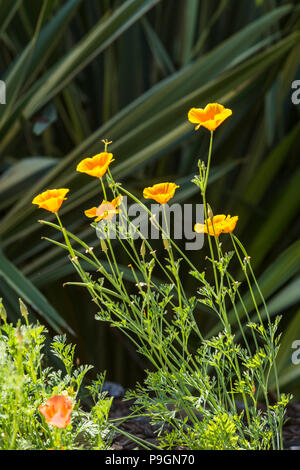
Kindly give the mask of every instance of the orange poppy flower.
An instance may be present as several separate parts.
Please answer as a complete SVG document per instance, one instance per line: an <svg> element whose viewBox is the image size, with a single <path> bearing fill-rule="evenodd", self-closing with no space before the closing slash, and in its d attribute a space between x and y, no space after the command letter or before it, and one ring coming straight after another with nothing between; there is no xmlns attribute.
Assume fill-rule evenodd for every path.
<svg viewBox="0 0 300 470"><path fill-rule="evenodd" d="M33 199L32 204L38 205L39 207L54 213L58 212L63 202L63 201L67 199L65 196L70 190L62 187L61 189L57 189L47 190L37 196Z"/></svg>
<svg viewBox="0 0 300 470"><path fill-rule="evenodd" d="M214 236L214 235L218 237L221 233L232 233L235 228L238 220L238 216L231 217L230 215L227 216L223 214L221 215L216 215L211 219L207 219L204 224L195 224L194 229L197 233L209 233L209 235Z"/></svg>
<svg viewBox="0 0 300 470"><path fill-rule="evenodd" d="M197 131L201 125L205 127L209 130L213 131L226 119L232 114L232 110L223 107L225 106L215 103L209 103L204 109L200 108L191 108L188 114L188 118L191 123L197 124L195 128Z"/></svg>
<svg viewBox="0 0 300 470"><path fill-rule="evenodd" d="M71 400L68 396L64 395L56 395L47 400L47 402L43 405L39 406L39 410L46 420L47 424L60 428L64 428L69 425L71 420L72 404Z"/></svg>
<svg viewBox="0 0 300 470"><path fill-rule="evenodd" d="M119 210L116 208L121 204L122 200L122 196L121 195L116 198L111 201L112 202L107 201L103 201L99 207L92 207L92 208L85 211L85 215L90 218L95 218L95 222L105 219L111 220L114 216L114 215L119 213Z"/></svg>
<svg viewBox="0 0 300 470"><path fill-rule="evenodd" d="M153 187L148 187L144 189L143 194L144 198L148 199L152 199L161 204L165 204L174 196L175 192L175 190L180 187L174 183L160 183L152 186Z"/></svg>
<svg viewBox="0 0 300 470"><path fill-rule="evenodd" d="M101 178L106 172L111 162L114 161L112 153L102 152L90 158L85 158L78 164L76 169L78 172L85 173L89 175L94 177Z"/></svg>

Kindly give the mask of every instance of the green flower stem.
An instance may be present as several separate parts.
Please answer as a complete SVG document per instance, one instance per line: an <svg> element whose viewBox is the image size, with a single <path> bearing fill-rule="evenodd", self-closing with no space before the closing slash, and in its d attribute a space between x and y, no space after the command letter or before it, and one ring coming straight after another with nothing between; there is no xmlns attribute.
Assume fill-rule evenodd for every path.
<svg viewBox="0 0 300 470"><path fill-rule="evenodd" d="M265 338L267 338L267 334L263 323L257 303L255 297L249 277L247 273L246 267L248 263L244 264L241 258L236 245L235 241L237 238L230 233L231 237L232 243L244 273L248 286L251 297L258 317L262 327L265 333ZM264 383L263 389L267 407L267 411L269 418L271 424L272 418L270 412L268 394L268 375L266 379L262 372L261 377ZM272 342L271 346L272 356L272 362L273 366L277 371L276 364L273 342ZM275 445L273 433L272 434L273 447L275 448ZM278 386L278 381L276 385ZM282 442L281 447L282 449Z"/></svg>
<svg viewBox="0 0 300 470"><path fill-rule="evenodd" d="M108 238L106 238L106 240L109 246L110 251L113 261L114 266L116 270L116 272L118 276L118 280L123 286L125 290L125 287L123 283L121 274L120 273L118 265L116 261L114 253L109 236L109 232L108 234ZM105 185L103 181L103 178L100 178L102 188L105 202L107 202L107 197L106 192Z"/></svg>
<svg viewBox="0 0 300 470"><path fill-rule="evenodd" d="M236 372L239 382L241 382L242 378L238 359L235 348L234 349L234 356L235 366L234 368ZM222 308L223 312L223 316L226 326L227 329L228 327L228 333L230 336L231 332L231 327L228 318L225 303ZM250 416L248 404L248 401L245 395L244 390L242 393L248 424L250 425L251 421ZM218 240L216 236L215 235L215 239L217 250L219 262L221 262L221 258L225 257L224 256ZM222 291L223 287L223 275L221 275L221 281L220 292ZM230 357L228 357L229 361L232 362ZM221 303L221 298L220 301Z"/></svg>
<svg viewBox="0 0 300 470"><path fill-rule="evenodd" d="M210 136L210 141L208 157L208 162L207 167L205 173L205 178L203 182L202 171L199 172L201 183L201 189L202 187L201 193L203 201L204 209L204 214L208 235L209 248L212 260L214 276L217 294L219 295L219 286L217 273L215 263L214 253L211 240L211 237L209 233L208 220L208 215L206 197L206 191L208 180L210 165L212 153L213 137L213 131L211 131Z"/></svg>
<svg viewBox="0 0 300 470"><path fill-rule="evenodd" d="M213 136L213 132L215 131L210 131L210 141L208 157L208 161L206 170L205 175L205 179L204 183L203 192L206 193L206 189L207 187L209 174L210 168L211 158L212 154Z"/></svg>

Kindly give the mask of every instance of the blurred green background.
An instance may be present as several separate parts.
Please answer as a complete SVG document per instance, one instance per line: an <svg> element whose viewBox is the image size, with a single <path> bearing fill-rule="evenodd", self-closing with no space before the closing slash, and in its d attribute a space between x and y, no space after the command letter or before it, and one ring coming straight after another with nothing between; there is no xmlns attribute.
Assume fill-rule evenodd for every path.
<svg viewBox="0 0 300 470"><path fill-rule="evenodd" d="M115 177L139 196L144 187L160 181L176 181L181 187L176 196L176 202L200 202L200 195L190 182L197 169L197 160L206 158L210 134L202 128L197 133L186 119L189 107L203 107L209 102L217 101L233 109L233 115L216 133L208 198L214 212L239 215L237 233L249 251L272 315L282 314L282 345L279 355L280 381L285 390L300 395L300 367L291 363L292 342L300 338L300 247L299 232L300 172L298 164L300 136L299 105L292 103L292 82L300 77L300 8L297 1L265 0L57 0L1 0L0 5L0 78L6 83L6 105L0 104L0 294L13 321L18 317L18 296L31 307L32 316L46 323L53 335L57 331L68 331L70 340L78 345L77 351L81 361L95 364L95 372L107 369L107 378L128 386L141 377L145 364L132 347L118 331L95 320L96 308L83 288L63 287L64 282L76 279L66 254L41 239L43 235L58 236L36 222L40 218L53 219L46 212L37 210L30 202L37 193L49 188L68 187L72 190L60 213L65 225L93 246L98 247L99 243L83 214L83 210L100 203L99 184L91 178L75 172L76 164L83 158L103 151L102 138L114 141L110 148L116 159L111 168ZM215 318L205 312L196 319L207 334L218 329ZM206 249L190 253L196 265L205 266ZM184 275L186 290L193 294L196 288L193 280ZM126 266L126 260L120 252L117 260ZM251 303L247 295L245 300L251 311Z"/></svg>

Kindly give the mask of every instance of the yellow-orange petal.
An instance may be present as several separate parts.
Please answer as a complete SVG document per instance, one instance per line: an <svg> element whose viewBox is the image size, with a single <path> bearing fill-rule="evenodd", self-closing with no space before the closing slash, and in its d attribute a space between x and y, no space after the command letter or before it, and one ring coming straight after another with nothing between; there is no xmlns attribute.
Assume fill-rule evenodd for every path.
<svg viewBox="0 0 300 470"><path fill-rule="evenodd" d="M232 114L232 110L228 108L224 108L224 106L217 103L209 103L204 109L200 108L191 108L188 113L188 118L191 123L196 124L196 131L201 126L205 126L208 130L213 131L227 118Z"/></svg>
<svg viewBox="0 0 300 470"><path fill-rule="evenodd" d="M194 229L197 233L209 233L209 235L218 237L221 233L231 233L235 228L238 220L238 216L231 217L230 215L226 216L223 214L214 216L212 219L207 219L204 224L195 224Z"/></svg>
<svg viewBox="0 0 300 470"><path fill-rule="evenodd" d="M220 215L216 215L211 218L207 219L206 224L207 222L208 226L212 226L218 224L226 219L226 215L222 214L218 214Z"/></svg>
<svg viewBox="0 0 300 470"><path fill-rule="evenodd" d="M175 190L180 187L174 183L168 183L162 183L156 184L151 187L148 187L144 189L143 194L144 198L148 199L152 199L161 204L165 204L174 196L175 192Z"/></svg>
<svg viewBox="0 0 300 470"><path fill-rule="evenodd" d="M204 224L196 223L194 226L194 231L198 233L207 233L207 229L205 225Z"/></svg>
<svg viewBox="0 0 300 470"><path fill-rule="evenodd" d="M223 226L223 227L222 231L225 233L232 233L236 226L238 220L238 216L230 217L229 215L228 218L224 221Z"/></svg>
<svg viewBox="0 0 300 470"><path fill-rule="evenodd" d="M105 219L111 220L114 216L114 215L119 213L118 207L121 203L124 196L120 195L119 196L112 200L111 202L103 200L99 207L93 207L85 211L85 215L90 218L95 218L95 222Z"/></svg>
<svg viewBox="0 0 300 470"><path fill-rule="evenodd" d="M103 201L101 205L98 207L97 212L97 219L94 219L97 221L105 219L107 220L111 220L114 216L116 214L119 212L115 205L111 204L113 203L108 201Z"/></svg>
<svg viewBox="0 0 300 470"><path fill-rule="evenodd" d="M106 152L102 152L90 158L86 158L81 161L77 166L76 170L79 172L85 173L89 175L94 177L101 178L106 172L111 162L114 161L113 154Z"/></svg>
<svg viewBox="0 0 300 470"><path fill-rule="evenodd" d="M207 225L205 224L195 224L194 229L197 233L205 233L205 234L209 233L209 235L218 237L221 233L222 232L221 228L219 224L215 224L215 225L208 224L208 231L207 229Z"/></svg>
<svg viewBox="0 0 300 470"><path fill-rule="evenodd" d="M66 195L70 189L64 188L57 189L47 190L42 193L38 195L33 199L32 204L35 204L44 209L49 211L53 213L58 212L64 200L66 200Z"/></svg>
<svg viewBox="0 0 300 470"><path fill-rule="evenodd" d="M111 201L111 204L115 207L117 207L122 203L123 197L124 196L120 195L118 196Z"/></svg>
<svg viewBox="0 0 300 470"><path fill-rule="evenodd" d="M93 207L89 209L84 211L85 215L89 218L93 218L96 217L97 207Z"/></svg>

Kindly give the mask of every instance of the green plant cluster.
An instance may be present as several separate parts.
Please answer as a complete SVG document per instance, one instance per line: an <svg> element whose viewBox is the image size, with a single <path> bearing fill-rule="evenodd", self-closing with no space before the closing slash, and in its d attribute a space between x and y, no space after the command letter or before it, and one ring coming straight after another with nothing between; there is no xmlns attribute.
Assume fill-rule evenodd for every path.
<svg viewBox="0 0 300 470"><path fill-rule="evenodd" d="M162 260L151 245L152 241L146 238L132 221L126 208L121 205L120 212L129 227L126 238L115 219L92 223L90 227L102 234L97 247L91 247L64 227L60 217L56 211L58 225L42 220L38 221L61 232L65 243L49 238L45 239L68 252L70 261L82 282L68 282L68 285L86 287L98 309L96 319L108 323L122 332L134 345L138 353L147 358L154 371L147 371L145 383L126 396L135 399L135 412L145 414L159 427L158 433L162 435L162 446L184 445L194 449L283 449L282 430L286 407L291 398L280 393L278 368L276 362L281 339L278 334L279 316L272 323L267 305L252 267L251 259L240 240L233 233L235 227L225 215L213 216L211 208L207 203L207 184L212 156L213 130L211 136L207 163L198 161L199 174L191 180L200 189L206 218L201 230L206 230L210 254L206 261L212 266L213 282L207 280L207 271L200 272L171 238L166 213L165 203L161 202L162 223L155 217L155 224L161 234L165 255ZM100 177L99 187L106 202L108 189L116 199L125 195L144 209L153 222L154 215L148 207L112 177L108 167L105 175ZM218 318L222 328L217 334L205 338L197 322L198 304L207 306ZM136 282L137 293L133 295L129 293L116 257L114 240L118 242L130 259L129 267ZM190 275L199 282L196 296L189 296L182 285L181 269L183 263L189 265ZM231 275L231 260L236 257L241 267L241 283ZM252 300L255 313L244 303L240 290L244 283ZM269 393L273 382L275 386L276 400L275 405L270 404ZM155 278L156 269L160 270L165 279L163 284ZM226 237L230 239L232 250L224 252ZM218 232L218 219L222 217L224 233ZM98 255L102 252L107 260L104 266ZM89 265L97 271L96 277L89 272ZM164 201L157 191L153 199ZM162 192L170 183L159 185ZM262 401L267 409L263 412L260 407ZM236 322L231 321L232 312ZM141 241L136 240L136 233Z"/></svg>
<svg viewBox="0 0 300 470"><path fill-rule="evenodd" d="M1 324L0 329L0 450L36 450L109 449L111 440L114 432L108 421L108 415L112 401L102 390L104 375L101 376L86 388L85 393L89 398L91 405L88 411L82 407L80 397L83 391L83 379L91 366L80 366L74 367L74 357L75 347L67 344L65 336L56 336L51 344L51 353L60 360L62 368L47 367L45 363L44 349L47 330L41 324L29 325L27 307L20 301L23 323L20 319L15 326L7 321L5 309L1 300L0 305ZM39 407L51 397L65 393L69 396L73 404L71 424L64 429L60 429L46 422L45 418L39 411Z"/></svg>

